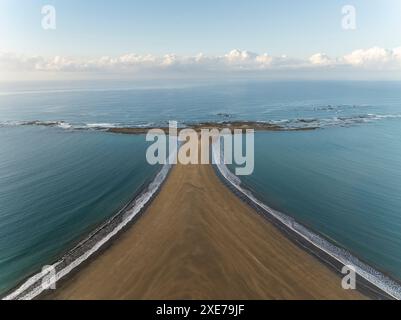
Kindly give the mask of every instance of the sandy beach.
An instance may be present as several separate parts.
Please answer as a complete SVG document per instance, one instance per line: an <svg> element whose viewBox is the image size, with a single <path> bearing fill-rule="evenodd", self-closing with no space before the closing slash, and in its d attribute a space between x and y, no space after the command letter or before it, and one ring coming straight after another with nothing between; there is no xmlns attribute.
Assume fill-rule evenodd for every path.
<svg viewBox="0 0 401 320"><path fill-rule="evenodd" d="M158 195L144 213L142 217L125 232L106 250L60 284L57 290L44 298L49 299L364 299L365 297L356 291L347 291L342 289L341 280L337 274L289 240L284 235L226 188L221 182L210 165L176 165Z"/></svg>
<svg viewBox="0 0 401 320"><path fill-rule="evenodd" d="M136 305L152 316L179 317L224 315L252 317L257 308L290 300L311 301L401 300L401 42L395 31L400 29L401 0L391 0L378 4L373 1L276 1L272 0L228 1L107 1L0 1L0 301L116 301Z"/></svg>

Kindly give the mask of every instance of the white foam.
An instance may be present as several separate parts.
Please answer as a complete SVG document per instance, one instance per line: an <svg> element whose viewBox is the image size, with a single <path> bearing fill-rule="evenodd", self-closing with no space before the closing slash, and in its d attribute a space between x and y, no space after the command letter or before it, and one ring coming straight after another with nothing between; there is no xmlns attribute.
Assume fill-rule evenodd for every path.
<svg viewBox="0 0 401 320"><path fill-rule="evenodd" d="M87 126L85 127L92 128L105 128L103 129L111 128L115 128L116 126L116 124L110 123L89 123L85 125Z"/></svg>
<svg viewBox="0 0 401 320"><path fill-rule="evenodd" d="M147 122L149 123L141 124L137 124L133 127L142 128L149 128L154 126L156 125L152 122Z"/></svg>
<svg viewBox="0 0 401 320"><path fill-rule="evenodd" d="M390 119L397 119L401 118L401 114L376 114L368 113L368 114L344 116L340 117L336 116L327 118L280 119L267 121L261 120L256 121L259 123L274 124L282 126L285 129L291 130L295 129L316 127L323 128L339 126L348 126ZM62 120L46 120L42 121L38 120L33 121L0 121L0 127L15 126L25 125L26 126L30 125L56 127L64 129L93 130L106 130L112 128L123 128L127 127L138 128L144 128L156 126L153 122L137 124L109 123L105 122L95 123L71 124ZM226 121L219 121L216 123L222 123Z"/></svg>
<svg viewBox="0 0 401 320"><path fill-rule="evenodd" d="M356 273L397 300L401 300L401 288L400 284L361 261L346 250L335 245L300 224L294 219L280 212L269 207L265 204L257 199L250 191L241 186L241 180L230 171L224 163L223 158L223 151L218 149L218 142L213 142L213 157L218 157L220 154L220 159L214 158L214 162L222 176L234 187L251 201L263 209L287 227L316 247L344 265L349 265L354 266Z"/></svg>
<svg viewBox="0 0 401 320"><path fill-rule="evenodd" d="M125 212L123 212L123 220L110 232L101 239L92 247L62 269L57 272L54 279L57 282L68 274L96 252L114 236L122 230L144 207L152 198L158 190L165 179L171 167L170 165L164 165L161 170L147 188L146 191L136 198L132 206ZM42 285L42 281L46 275L40 272L30 278L18 288L2 299L5 300L29 300L33 299L39 295L45 290ZM114 218L110 218L104 225L97 229L76 247L77 249L99 231L105 227ZM68 254L52 265L56 270L68 258Z"/></svg>
<svg viewBox="0 0 401 320"><path fill-rule="evenodd" d="M58 123L60 124L56 125L60 128L65 129L72 129L73 127L72 125L66 122L62 122L64 121Z"/></svg>

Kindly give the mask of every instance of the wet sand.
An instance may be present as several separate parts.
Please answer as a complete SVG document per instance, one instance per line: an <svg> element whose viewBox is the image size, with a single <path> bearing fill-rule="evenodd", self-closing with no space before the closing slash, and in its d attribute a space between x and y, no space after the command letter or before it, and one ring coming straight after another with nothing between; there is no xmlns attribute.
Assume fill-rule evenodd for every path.
<svg viewBox="0 0 401 320"><path fill-rule="evenodd" d="M106 250L64 281L54 293L46 298L59 299L364 299L363 295L355 291L346 291L341 288L341 280L333 271L293 243L222 184L210 165L176 165L158 195L144 213L142 217L125 232Z"/></svg>

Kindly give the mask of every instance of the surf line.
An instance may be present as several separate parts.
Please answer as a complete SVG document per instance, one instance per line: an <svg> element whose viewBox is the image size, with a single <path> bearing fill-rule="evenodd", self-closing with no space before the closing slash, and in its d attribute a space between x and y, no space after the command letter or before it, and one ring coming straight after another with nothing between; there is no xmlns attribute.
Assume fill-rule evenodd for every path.
<svg viewBox="0 0 401 320"><path fill-rule="evenodd" d="M363 262L346 250L335 245L316 233L313 232L298 222L293 218L285 214L271 208L255 197L249 190L242 186L242 181L228 169L223 160L216 157L224 157L224 151L220 143L214 142L211 148L216 149L213 153L214 158L214 167L217 168L217 172L221 179L226 182L233 191L242 198L246 198L250 205L255 208L264 215L268 215L280 224L294 233L318 250L325 253L330 257L344 266L352 266L356 273L362 278L375 287L379 289L394 299L401 300L401 285L386 275Z"/></svg>
<svg viewBox="0 0 401 320"><path fill-rule="evenodd" d="M172 167L170 164L165 164L157 174L151 183L133 200L116 214L104 223L65 255L52 265L45 268L47 270L51 269L55 271L50 280L47 272L40 272L30 277L21 285L2 298L2 300L31 300L37 297L49 289L97 252L100 249L111 239L119 233L140 213L144 210L149 202L154 199L167 177Z"/></svg>

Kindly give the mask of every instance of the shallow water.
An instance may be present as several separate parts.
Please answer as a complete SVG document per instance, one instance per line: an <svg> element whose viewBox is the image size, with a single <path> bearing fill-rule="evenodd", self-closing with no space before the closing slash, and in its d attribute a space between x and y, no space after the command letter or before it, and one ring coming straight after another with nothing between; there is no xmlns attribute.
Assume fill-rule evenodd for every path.
<svg viewBox="0 0 401 320"><path fill-rule="evenodd" d="M95 129L117 126L138 126L164 124L171 119L181 122L252 120L275 122L287 127L321 127L316 131L276 132L258 133L256 137L256 156L255 171L252 176L242 178L267 204L281 210L353 252L375 266L401 280L401 82L237 82L232 83L160 84L108 83L0 84L0 292L6 290L45 264L51 262L85 234L114 213L131 199L145 183L151 179L159 168L147 166L145 158L146 143L143 136L130 136L109 134ZM40 125L21 125L33 121Z"/></svg>
<svg viewBox="0 0 401 320"><path fill-rule="evenodd" d="M300 132L258 133L255 139L255 170L252 175L241 177L242 182L251 189L256 196L275 209L287 214L341 246L347 249L366 262L401 280L401 130L400 121L388 121L384 123L347 128L334 128L316 131Z"/></svg>
<svg viewBox="0 0 401 320"><path fill-rule="evenodd" d="M64 251L72 246L85 235L127 203L156 172L158 168L149 166L145 158L146 143L142 136L121 136L97 132L68 132L54 128L30 127L0 128L0 291L6 290L33 272L40 270L41 266L50 263Z"/></svg>

